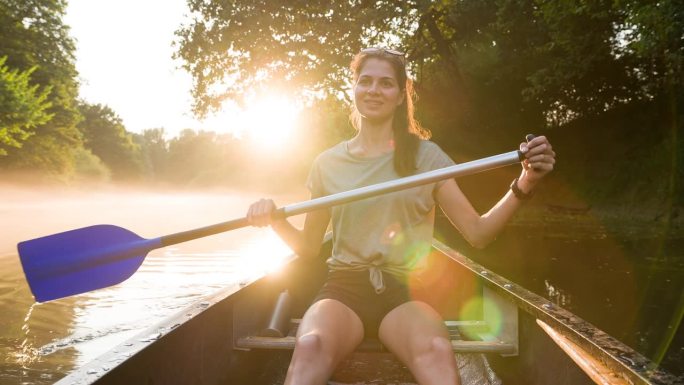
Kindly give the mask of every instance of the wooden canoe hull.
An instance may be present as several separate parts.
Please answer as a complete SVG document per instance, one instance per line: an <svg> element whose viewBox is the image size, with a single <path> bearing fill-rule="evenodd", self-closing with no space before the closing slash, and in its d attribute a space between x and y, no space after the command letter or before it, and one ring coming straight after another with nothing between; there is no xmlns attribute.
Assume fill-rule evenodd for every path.
<svg viewBox="0 0 684 385"><path fill-rule="evenodd" d="M242 285L235 284L207 297L115 348L67 376L58 384L278 384L282 384L292 350L260 349L244 349L237 345L239 338L267 325L277 295L287 288L293 299L292 317L301 317L324 280L326 272L323 256L316 261L293 257L283 270ZM651 362L628 347L569 312L486 269L436 241L430 257L430 266L417 277L428 289L423 293L416 293L416 297L431 303L446 319L458 319L465 302L482 295L483 291L495 293L499 299L518 310L515 325L516 355L486 354L491 366L504 384L590 384L595 383L551 337L537 324L539 320L572 343L585 355L602 364L612 383L655 384L674 384L677 378L654 368ZM359 353L349 359L357 364L332 380L352 382L392 383L412 381L410 374L388 353ZM330 252L324 247L323 255ZM365 366L358 363L372 362Z"/></svg>

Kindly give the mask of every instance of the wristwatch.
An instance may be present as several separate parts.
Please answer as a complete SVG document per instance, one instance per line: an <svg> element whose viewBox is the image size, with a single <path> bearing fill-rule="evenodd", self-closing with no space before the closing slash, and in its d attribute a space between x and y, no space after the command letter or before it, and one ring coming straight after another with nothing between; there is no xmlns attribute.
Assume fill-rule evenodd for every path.
<svg viewBox="0 0 684 385"><path fill-rule="evenodd" d="M523 192L518 186L518 178L515 178L511 184L510 187L511 190L516 197L521 200L529 200L534 194L533 190L527 193Z"/></svg>

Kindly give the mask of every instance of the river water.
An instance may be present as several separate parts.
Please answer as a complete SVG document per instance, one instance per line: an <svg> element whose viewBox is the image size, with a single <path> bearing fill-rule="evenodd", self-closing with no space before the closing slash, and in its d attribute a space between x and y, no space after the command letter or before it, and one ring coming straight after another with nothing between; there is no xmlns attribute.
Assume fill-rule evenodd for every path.
<svg viewBox="0 0 684 385"><path fill-rule="evenodd" d="M85 192L67 191L36 191L3 187L0 194L0 384L51 384L72 370L202 297L228 284L244 280L273 268L289 253L288 248L268 229L245 228L152 251L138 270L131 278L116 286L46 303L36 304L25 281L16 250L16 242L96 224L114 224L128 229L143 237L152 238L224 221L243 216L248 205L258 195L236 192L190 193L135 192L126 190ZM306 199L306 194L293 193L277 197L277 201L284 204Z"/></svg>
<svg viewBox="0 0 684 385"><path fill-rule="evenodd" d="M287 248L270 230L246 228L153 251L134 275L122 284L88 293L42 304L35 303L25 282L15 247L19 241L100 223L116 224L149 238L219 222L242 216L246 207L258 194L226 191L209 193L170 193L130 191L40 191L3 187L0 193L0 384L51 384L70 371L202 297L230 283L239 282L273 267L288 254ZM538 226L517 222L507 228L497 241L485 250L472 250L448 230L438 231L438 237L494 271L552 300L621 340L678 375L684 375L684 333L680 325L684 303L684 238L635 237L611 233L610 229L599 225L576 226L553 224L540 233ZM307 197L302 191L276 197L280 204L294 203ZM437 224L440 230L448 228L441 219Z"/></svg>

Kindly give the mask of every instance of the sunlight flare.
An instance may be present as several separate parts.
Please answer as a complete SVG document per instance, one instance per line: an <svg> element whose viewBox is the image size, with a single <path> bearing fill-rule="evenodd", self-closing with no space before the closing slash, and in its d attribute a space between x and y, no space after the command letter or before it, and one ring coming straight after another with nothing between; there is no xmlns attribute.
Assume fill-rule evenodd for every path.
<svg viewBox="0 0 684 385"><path fill-rule="evenodd" d="M284 264L287 258L291 253L290 249L273 231L267 230L262 230L262 234L253 241L243 246L238 253L240 258L235 267L236 274L243 280L247 280L278 271Z"/></svg>
<svg viewBox="0 0 684 385"><path fill-rule="evenodd" d="M296 121L298 113L298 109L292 101L281 95L270 95L260 98L249 104L244 114L243 125L246 137L256 148L273 150L279 147L288 145L294 134Z"/></svg>
<svg viewBox="0 0 684 385"><path fill-rule="evenodd" d="M203 121L205 129L223 133L228 133L247 142L252 149L261 151L265 153L277 153L282 152L293 144L296 134L297 121L301 108L292 100L281 94L269 93L261 96L250 98L243 107L239 107L235 104L231 103L223 107L221 111L209 117Z"/></svg>

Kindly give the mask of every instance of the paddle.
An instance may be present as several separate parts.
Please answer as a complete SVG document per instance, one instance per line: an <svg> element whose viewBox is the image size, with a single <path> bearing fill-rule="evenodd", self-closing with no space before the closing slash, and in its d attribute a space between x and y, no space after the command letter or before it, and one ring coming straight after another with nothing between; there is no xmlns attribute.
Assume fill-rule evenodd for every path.
<svg viewBox="0 0 684 385"><path fill-rule="evenodd" d="M239 228L248 226L246 216L221 223L151 239L145 239L126 229L111 225L96 225L25 241L18 244L19 255L29 285L37 301L42 302L61 298L117 284L129 278L140 266L148 252L155 249ZM279 217L287 217L430 183L471 174L520 162L524 157L520 150L506 153L390 181L364 187L282 207L274 213Z"/></svg>

